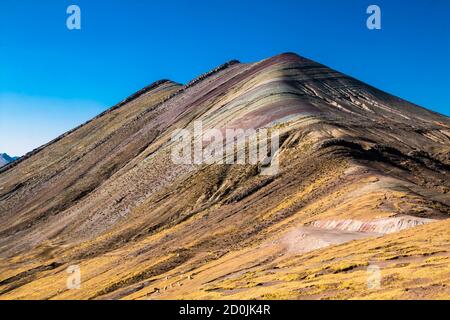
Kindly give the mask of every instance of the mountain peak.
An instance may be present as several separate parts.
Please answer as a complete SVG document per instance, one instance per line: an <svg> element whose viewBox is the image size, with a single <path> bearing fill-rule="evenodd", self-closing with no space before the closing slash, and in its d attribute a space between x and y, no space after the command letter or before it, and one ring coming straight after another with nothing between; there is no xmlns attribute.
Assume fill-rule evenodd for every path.
<svg viewBox="0 0 450 320"><path fill-rule="evenodd" d="M312 61L302 56L297 53L293 52L284 52L279 54L278 54L271 57L265 60L284 61L288 62L305 61Z"/></svg>
<svg viewBox="0 0 450 320"><path fill-rule="evenodd" d="M312 292L324 298L335 298L337 285L346 274L357 282L341 293L349 297L368 297L375 292L360 291L368 280L359 276L362 267L381 260L410 264L412 255L417 267L432 274L437 260L431 261L423 252L448 252L450 219L449 119L399 99L325 66L292 53L284 53L253 63L227 62L182 86L168 80L159 80L138 91L107 111L22 158L0 173L0 259L6 257L0 271L16 269L19 275L33 273L27 279L10 273L0 285L3 298L162 299L195 299L207 297L261 299L270 296L297 299L313 287L322 289ZM213 142L233 152L231 159L238 159L238 145L220 138L220 133L232 129L256 133L258 129L277 132L278 150L261 158L277 159L277 172L270 176L261 175L264 163L194 163L180 164L173 161L174 134L181 129L195 134L196 121L218 133ZM87 281L79 290L65 290L68 268L75 260ZM410 286L414 272L406 272L378 290L380 294L388 290L414 298L398 288ZM430 279L421 278L421 296L436 296L435 282L448 283L447 271ZM264 145L269 145L268 136L259 135L258 158ZM292 275L304 275L309 281L293 281ZM241 286L245 283L265 283L261 286ZM441 264L449 266L447 255ZM415 230L396 233L417 226ZM316 254L307 253L319 249Z"/></svg>
<svg viewBox="0 0 450 320"><path fill-rule="evenodd" d="M12 157L10 156L6 153L0 153L0 167L8 164L17 160L20 157Z"/></svg>

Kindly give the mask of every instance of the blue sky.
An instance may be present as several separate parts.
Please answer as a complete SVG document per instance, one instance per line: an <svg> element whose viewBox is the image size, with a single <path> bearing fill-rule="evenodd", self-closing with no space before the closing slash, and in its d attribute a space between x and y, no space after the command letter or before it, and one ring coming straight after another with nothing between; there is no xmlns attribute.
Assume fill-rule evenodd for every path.
<svg viewBox="0 0 450 320"><path fill-rule="evenodd" d="M443 114L450 115L450 0L372 0L313 0L229 0L225 1L201 0L146 1L130 0L51 0L43 1L21 0L1 0L0 5L0 151L15 155L21 155L86 120L146 85L158 79L167 78L183 83L230 59L238 59L244 62L256 61L282 52L291 51L325 64L386 91ZM366 8L371 4L380 5L382 12L382 30L372 32L366 28ZM66 9L71 3L81 7L81 30L69 31L66 26Z"/></svg>

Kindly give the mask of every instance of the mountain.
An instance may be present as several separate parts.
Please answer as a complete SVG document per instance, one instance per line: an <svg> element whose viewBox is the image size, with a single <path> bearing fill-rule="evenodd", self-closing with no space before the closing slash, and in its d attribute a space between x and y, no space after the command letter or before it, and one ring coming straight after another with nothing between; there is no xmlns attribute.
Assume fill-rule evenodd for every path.
<svg viewBox="0 0 450 320"><path fill-rule="evenodd" d="M286 53L253 63L229 62L183 85L165 79L150 85L88 122L23 157L0 171L0 298L5 299L320 299L372 298L381 299L423 299L450 298L450 119L391 95L325 66L292 53ZM194 131L200 120L204 129L266 129L277 134L280 146L277 152L264 155L273 163L278 162L278 170L265 174L263 164L177 163L173 162L174 134L179 129ZM68 272L73 266L81 272L80 289L72 290L67 288ZM275 137L259 139L270 145Z"/></svg>
<svg viewBox="0 0 450 320"><path fill-rule="evenodd" d="M9 163L16 161L19 158L17 157L12 157L5 153L0 153L0 167L1 167Z"/></svg>

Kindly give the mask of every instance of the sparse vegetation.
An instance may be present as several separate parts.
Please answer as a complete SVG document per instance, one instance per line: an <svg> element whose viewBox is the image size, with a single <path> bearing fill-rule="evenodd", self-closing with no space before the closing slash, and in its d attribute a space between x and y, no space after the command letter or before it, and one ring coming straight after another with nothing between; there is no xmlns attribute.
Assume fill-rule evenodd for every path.
<svg viewBox="0 0 450 320"><path fill-rule="evenodd" d="M227 63L184 86L168 81L159 82L75 130L64 135L0 173L0 299L450 299L450 211L448 158L443 150L448 150L448 119L378 91L342 74L292 54L284 54L253 64ZM220 128L277 126L282 138L279 152L280 170L273 176L261 176L258 165L232 164L174 165L171 161L171 134L178 128L191 128L193 120L202 120L208 126ZM81 289L67 290L67 268L76 264L81 270ZM369 266L380 268L380 287L370 289L367 282ZM380 219L399 218L412 220L410 224L400 219L388 230L372 228Z"/></svg>

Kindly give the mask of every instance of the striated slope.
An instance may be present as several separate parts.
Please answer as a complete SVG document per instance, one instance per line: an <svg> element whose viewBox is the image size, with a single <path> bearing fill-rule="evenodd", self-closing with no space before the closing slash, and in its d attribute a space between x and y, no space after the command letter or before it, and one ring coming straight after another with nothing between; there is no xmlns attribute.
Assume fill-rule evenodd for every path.
<svg viewBox="0 0 450 320"><path fill-rule="evenodd" d="M256 63L244 64L232 61L182 87L167 81L160 82L89 123L69 133L0 173L0 294L2 298L104 298L290 298L415 297L410 291L404 291L415 276L414 270L421 266L423 287L417 297L448 297L448 243L450 122L447 118L392 96L326 67L293 54L283 54ZM279 174L263 177L259 165L174 165L170 159L172 131L179 128L191 128L200 119L205 128L275 128L280 130ZM364 271L368 263L377 263L384 270L389 284L374 292L364 291ZM66 290L67 266L80 265L83 283L80 290ZM344 279L352 279L348 272L359 272L356 282L343 289L336 286ZM390 263L391 253L399 255L405 268ZM437 269L439 274L425 273Z"/></svg>
<svg viewBox="0 0 450 320"><path fill-rule="evenodd" d="M45 146L32 152L3 170L0 180L0 216L3 222L0 226L0 235L5 236L22 232L29 233L34 226L39 225L78 202L100 185L131 159L136 156L154 140L158 132L142 130L146 123L143 117L152 112L153 108L165 98L180 87L169 81L161 81L150 86L125 104L121 103L84 125L62 136Z"/></svg>

